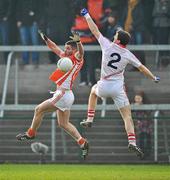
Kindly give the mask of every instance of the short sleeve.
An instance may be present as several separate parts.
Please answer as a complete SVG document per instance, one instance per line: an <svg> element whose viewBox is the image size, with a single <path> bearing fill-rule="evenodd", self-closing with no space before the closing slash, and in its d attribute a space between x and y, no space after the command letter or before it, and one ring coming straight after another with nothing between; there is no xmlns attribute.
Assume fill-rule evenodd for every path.
<svg viewBox="0 0 170 180"><path fill-rule="evenodd" d="M101 34L100 35L98 39L98 41L101 47L101 49L105 50L106 49L111 45L111 41L106 38Z"/></svg>
<svg viewBox="0 0 170 180"><path fill-rule="evenodd" d="M128 57L129 63L137 68L143 64L138 60L140 59L136 58L136 56L130 52L129 51Z"/></svg>

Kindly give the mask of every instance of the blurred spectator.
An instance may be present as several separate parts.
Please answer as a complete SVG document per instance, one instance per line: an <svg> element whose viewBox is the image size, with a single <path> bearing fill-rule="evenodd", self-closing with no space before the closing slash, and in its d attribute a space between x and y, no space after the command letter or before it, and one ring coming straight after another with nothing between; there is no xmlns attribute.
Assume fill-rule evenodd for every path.
<svg viewBox="0 0 170 180"><path fill-rule="evenodd" d="M46 18L47 30L47 34L49 38L54 40L55 44L56 42L60 45L63 45L68 39L69 35L73 20L73 14L72 10L71 5L73 2L73 0L64 0L60 1L54 0L46 0ZM53 52L49 52L49 56L50 62L51 64L55 64L57 62L58 58ZM44 29L43 31L45 32Z"/></svg>
<svg viewBox="0 0 170 180"><path fill-rule="evenodd" d="M130 33L132 38L131 39L131 44L136 44L138 45L143 44L144 34L145 30L144 21L144 13L143 9L142 2L141 0L128 0L126 7L125 5L125 10L121 20L125 30L129 32ZM144 51L135 51L134 53L141 62L145 65L145 56Z"/></svg>
<svg viewBox="0 0 170 180"><path fill-rule="evenodd" d="M10 45L14 45L18 44L18 30L16 22L16 10L17 0L13 0L9 1L11 2L11 11L9 21L9 43Z"/></svg>
<svg viewBox="0 0 170 180"><path fill-rule="evenodd" d="M11 0L0 0L0 44L3 45L9 45L9 20L11 13ZM6 63L7 58L8 54L8 52L5 52L4 55L4 62Z"/></svg>
<svg viewBox="0 0 170 180"><path fill-rule="evenodd" d="M152 41L152 22L151 24L152 20L152 13L154 4L154 0L143 0L141 1L144 14L144 20L145 32L143 36L144 36L144 44L150 44Z"/></svg>
<svg viewBox="0 0 170 180"><path fill-rule="evenodd" d="M151 118L151 112L144 110L135 110L137 111L132 111L134 119L137 124L137 133L139 137L138 136L139 143L139 147L143 150L145 157L149 156L151 151L151 130L152 122L150 116ZM142 92L137 92L134 98L134 104L137 105L141 105L145 103L144 97L144 93Z"/></svg>
<svg viewBox="0 0 170 180"><path fill-rule="evenodd" d="M107 20L105 26L104 34L109 40L113 41L114 36L117 30L122 29L122 28L118 23L118 17L116 12L113 12L109 14L107 18Z"/></svg>
<svg viewBox="0 0 170 180"><path fill-rule="evenodd" d="M103 25L106 19L107 14L111 12L111 10L110 8L107 0L84 0L86 1L77 0L75 3L75 11L76 15L74 23L74 26L72 27L72 31L76 31L79 32L81 38L81 42L85 45L92 45L97 44L97 40L96 39L93 35L89 29L85 19L81 16L80 15L80 9L85 8L83 7L87 8L92 18L93 18L100 30L103 28ZM95 71L96 67L96 60L100 55L100 53L92 51L85 51L85 63L82 70L81 71L80 84L78 85L83 86L89 84L87 85L92 85L96 83Z"/></svg>
<svg viewBox="0 0 170 180"><path fill-rule="evenodd" d="M143 34L145 29L144 24L144 13L143 8L141 2L141 0L129 0L128 3L128 11L126 17L125 23L124 25L124 29L130 33L131 33L132 39L132 44L142 44L143 42Z"/></svg>
<svg viewBox="0 0 170 180"><path fill-rule="evenodd" d="M169 37L170 33L170 1L168 0L155 0L155 2L153 10L153 43L156 44L168 44ZM161 63L161 65L166 66L169 64L169 52L165 51L161 51L163 52L160 52L160 59L159 63Z"/></svg>
<svg viewBox="0 0 170 180"><path fill-rule="evenodd" d="M126 5L127 1L128 0L108 0L109 3L112 10L113 11L119 12L118 13L118 17L122 15L122 8Z"/></svg>
<svg viewBox="0 0 170 180"><path fill-rule="evenodd" d="M17 17L16 15L17 21L17 25L19 29L20 37L22 45L37 45L39 44L38 29L38 23L42 14L40 14L41 7L40 9L40 3L43 3L39 0L18 0L17 3L16 12L17 10ZM35 67L38 67L39 61L39 53L37 52L32 52L32 60ZM23 63L24 65L29 64L29 52L24 52L22 53Z"/></svg>

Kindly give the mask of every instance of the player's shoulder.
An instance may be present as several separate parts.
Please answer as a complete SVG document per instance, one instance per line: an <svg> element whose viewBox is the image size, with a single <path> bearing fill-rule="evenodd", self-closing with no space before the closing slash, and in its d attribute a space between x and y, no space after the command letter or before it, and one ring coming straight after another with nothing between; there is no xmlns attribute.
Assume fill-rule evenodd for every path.
<svg viewBox="0 0 170 180"><path fill-rule="evenodd" d="M130 56L134 56L134 54L128 49L126 49L127 54Z"/></svg>
<svg viewBox="0 0 170 180"><path fill-rule="evenodd" d="M134 52L131 52L131 51L127 49L126 56L127 59L131 61L135 61L139 59L132 53Z"/></svg>
<svg viewBox="0 0 170 180"><path fill-rule="evenodd" d="M106 37L102 35L104 34L100 33L98 40L99 42L103 42L112 43L112 41L111 41Z"/></svg>
<svg viewBox="0 0 170 180"><path fill-rule="evenodd" d="M134 56L134 55L130 50L126 48L125 53L126 58L129 59L133 58Z"/></svg>

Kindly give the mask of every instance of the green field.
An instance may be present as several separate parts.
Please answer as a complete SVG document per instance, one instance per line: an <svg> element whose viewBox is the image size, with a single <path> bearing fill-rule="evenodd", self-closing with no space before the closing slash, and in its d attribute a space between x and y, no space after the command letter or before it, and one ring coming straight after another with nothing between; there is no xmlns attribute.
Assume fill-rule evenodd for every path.
<svg viewBox="0 0 170 180"><path fill-rule="evenodd" d="M170 166L168 165L19 165L7 164L3 165L4 164L0 165L0 180L170 180Z"/></svg>

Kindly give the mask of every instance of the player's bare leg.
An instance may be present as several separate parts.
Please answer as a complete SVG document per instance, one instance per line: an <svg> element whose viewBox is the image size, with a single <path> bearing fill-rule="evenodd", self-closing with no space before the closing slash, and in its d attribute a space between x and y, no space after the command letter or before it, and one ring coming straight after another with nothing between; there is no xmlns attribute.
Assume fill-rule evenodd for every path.
<svg viewBox="0 0 170 180"><path fill-rule="evenodd" d="M87 140L82 137L76 128L73 124L69 122L70 115L70 111L68 110L64 111L64 112L60 110L57 111L58 123L59 127L63 128L66 132L72 136L80 146L80 147L82 150L82 157L85 159L88 154L89 145L88 144Z"/></svg>
<svg viewBox="0 0 170 180"><path fill-rule="evenodd" d="M136 138L134 128L134 124L132 118L130 105L126 106L122 108L119 109L121 115L124 121L126 133L127 133L129 145L128 146L129 150L136 153L136 155L142 159L144 155L140 148L138 146L137 148L136 142Z"/></svg>
<svg viewBox="0 0 170 180"><path fill-rule="evenodd" d="M91 91L88 102L88 110L87 119L86 119L81 122L80 123L81 126L87 128L87 127L91 127L94 119L95 111L97 103L98 97L96 94L96 89L97 85L94 85L91 90Z"/></svg>
<svg viewBox="0 0 170 180"><path fill-rule="evenodd" d="M33 131L37 131L37 130L39 127L42 121L43 116L44 118L45 113L49 112L53 112L57 110L57 106L56 108L50 101L47 100L38 105L35 109L33 120L31 125L31 129L35 130Z"/></svg>
<svg viewBox="0 0 170 180"><path fill-rule="evenodd" d="M16 137L18 140L33 139L35 138L36 134L37 131L40 125L45 114L45 113L50 112L56 111L58 109L48 100L45 101L38 105L35 109L34 115L31 126L28 130L27 132L23 133L17 135Z"/></svg>
<svg viewBox="0 0 170 180"><path fill-rule="evenodd" d="M134 134L134 124L132 118L130 105L126 106L122 108L119 109L121 115L124 121L125 127L125 131L126 129L127 134ZM136 144L136 140L134 140L135 145Z"/></svg>

